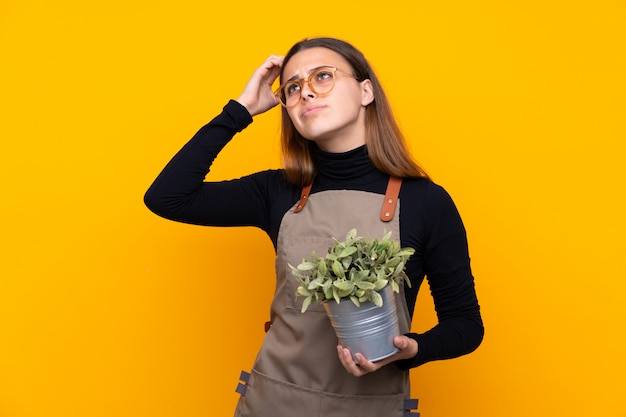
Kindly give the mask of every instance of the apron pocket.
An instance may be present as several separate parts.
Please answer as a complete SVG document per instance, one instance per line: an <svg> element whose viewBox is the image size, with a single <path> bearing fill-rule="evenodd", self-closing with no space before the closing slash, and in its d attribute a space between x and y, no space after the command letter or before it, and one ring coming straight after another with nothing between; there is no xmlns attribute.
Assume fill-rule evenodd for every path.
<svg viewBox="0 0 626 417"><path fill-rule="evenodd" d="M300 417L402 417L404 413L404 401L406 397L404 393L385 395L350 395L336 394L304 388L296 385L276 380L253 369L244 395L240 398L234 417L292 417L296 415Z"/></svg>

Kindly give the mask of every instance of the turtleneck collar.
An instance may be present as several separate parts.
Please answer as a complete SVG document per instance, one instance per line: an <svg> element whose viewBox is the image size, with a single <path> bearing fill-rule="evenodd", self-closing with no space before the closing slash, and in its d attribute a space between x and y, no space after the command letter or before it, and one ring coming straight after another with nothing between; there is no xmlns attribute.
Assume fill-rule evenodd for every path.
<svg viewBox="0 0 626 417"><path fill-rule="evenodd" d="M372 163L368 154L366 145L363 145L347 152L339 153L332 153L323 151L317 147L314 148L314 157L318 168L317 179L323 182L329 181L333 183L358 184L362 184L370 182L380 178L385 175L377 170Z"/></svg>

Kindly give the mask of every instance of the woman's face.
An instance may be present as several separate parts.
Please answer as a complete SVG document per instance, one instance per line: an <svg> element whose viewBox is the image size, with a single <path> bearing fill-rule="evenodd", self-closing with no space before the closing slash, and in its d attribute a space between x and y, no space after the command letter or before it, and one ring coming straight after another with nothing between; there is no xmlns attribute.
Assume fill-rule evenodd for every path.
<svg viewBox="0 0 626 417"><path fill-rule="evenodd" d="M370 80L358 81L352 76L353 70L345 59L337 53L329 49L321 47L317 47L297 52L283 68L283 80L295 80L306 79L312 71L320 67L336 67L334 88L327 94L319 95L312 91L305 81L302 85L300 92L300 100L295 106L287 109L290 118L296 129L304 138L316 142L320 149L329 152L345 152L365 144L365 107L374 100Z"/></svg>

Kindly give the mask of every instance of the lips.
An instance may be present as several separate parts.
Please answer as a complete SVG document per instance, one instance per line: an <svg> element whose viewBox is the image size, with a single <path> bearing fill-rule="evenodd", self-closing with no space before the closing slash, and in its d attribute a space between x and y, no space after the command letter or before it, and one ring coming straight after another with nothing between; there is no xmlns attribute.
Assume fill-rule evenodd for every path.
<svg viewBox="0 0 626 417"><path fill-rule="evenodd" d="M306 108L301 114L302 117L304 117L315 113L320 110L324 108L326 106L320 105L314 105Z"/></svg>

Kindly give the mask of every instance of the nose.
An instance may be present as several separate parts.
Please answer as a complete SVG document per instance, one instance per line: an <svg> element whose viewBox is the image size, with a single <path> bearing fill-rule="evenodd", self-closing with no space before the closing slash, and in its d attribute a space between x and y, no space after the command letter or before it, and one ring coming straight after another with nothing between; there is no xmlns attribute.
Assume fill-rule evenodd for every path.
<svg viewBox="0 0 626 417"><path fill-rule="evenodd" d="M300 90L301 92L301 98L304 99L311 98L315 97L315 93L309 84L309 83L303 80L302 85Z"/></svg>

